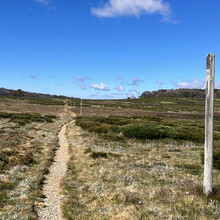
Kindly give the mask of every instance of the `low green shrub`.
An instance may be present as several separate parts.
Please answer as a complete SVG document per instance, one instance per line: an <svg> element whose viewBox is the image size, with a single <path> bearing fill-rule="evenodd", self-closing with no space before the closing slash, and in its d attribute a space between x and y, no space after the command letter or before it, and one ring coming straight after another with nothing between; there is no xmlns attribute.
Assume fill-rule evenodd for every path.
<svg viewBox="0 0 220 220"><path fill-rule="evenodd" d="M98 134L102 133L106 133L104 134L108 133L109 129L110 131L110 126L108 125L102 124L104 125L90 127L88 130L91 132L100 133Z"/></svg>
<svg viewBox="0 0 220 220"><path fill-rule="evenodd" d="M86 129L97 126L100 126L100 123L95 122L91 121L81 121L83 122L79 122L78 124L81 128Z"/></svg>
<svg viewBox="0 0 220 220"><path fill-rule="evenodd" d="M117 125L114 125L110 127L111 131L115 133L120 133L121 131L121 127Z"/></svg>
<svg viewBox="0 0 220 220"><path fill-rule="evenodd" d="M213 167L219 170L220 170L220 141L214 141L214 152L213 161L214 159L213 163ZM201 163L204 164L204 149L200 154Z"/></svg>
<svg viewBox="0 0 220 220"><path fill-rule="evenodd" d="M10 118L13 114L14 113L10 113L0 112L0 118Z"/></svg>
<svg viewBox="0 0 220 220"><path fill-rule="evenodd" d="M186 173L188 173L194 175L200 175L202 172L202 167L200 165L192 164L176 164L175 167L182 169L184 169Z"/></svg>
<svg viewBox="0 0 220 220"><path fill-rule="evenodd" d="M107 158L108 156L109 155L105 152L93 152L89 155L94 159L101 158Z"/></svg>
<svg viewBox="0 0 220 220"><path fill-rule="evenodd" d="M143 116L143 119L150 121L160 122L162 119L160 117L153 115L149 115L147 116Z"/></svg>
<svg viewBox="0 0 220 220"><path fill-rule="evenodd" d="M143 140L147 139L151 140L162 139L172 139L180 141L192 141L198 143L204 143L204 122L198 120L194 121L171 119L162 119L161 117L153 115L149 115L147 116L130 116L132 117L120 116L99 117L97 116L77 117L76 124L87 130L91 132L100 133L108 133L108 131L115 133L120 133L122 132L125 137L131 138L135 138ZM214 136L215 140L220 140L220 132L215 131Z"/></svg>
<svg viewBox="0 0 220 220"><path fill-rule="evenodd" d="M13 188L13 184L8 181L6 182L2 182L4 181L0 180L0 208L3 208L5 203L7 202L9 198L8 199L9 195L8 197L7 192L6 190L12 190Z"/></svg>
<svg viewBox="0 0 220 220"><path fill-rule="evenodd" d="M0 112L0 118L8 118L10 119L9 122L13 122L23 126L24 125L28 124L32 122L53 122L53 120L57 117L54 115L48 115L42 116L38 113L10 113Z"/></svg>
<svg viewBox="0 0 220 220"><path fill-rule="evenodd" d="M180 138L180 134L171 128L171 127L153 124L152 123L150 124L133 124L127 125L122 128L122 132L125 137L141 139L147 139L151 140L158 139L171 138L178 139Z"/></svg>
<svg viewBox="0 0 220 220"><path fill-rule="evenodd" d="M198 143L204 143L204 138L205 134L204 133L204 129L199 128L195 126L191 126L187 125L189 126L181 126L176 128L176 129L180 134L180 139L185 140L192 141Z"/></svg>
<svg viewBox="0 0 220 220"><path fill-rule="evenodd" d="M122 136L117 135L113 134L103 134L101 137L106 140L116 142L124 142L125 140L126 139Z"/></svg>

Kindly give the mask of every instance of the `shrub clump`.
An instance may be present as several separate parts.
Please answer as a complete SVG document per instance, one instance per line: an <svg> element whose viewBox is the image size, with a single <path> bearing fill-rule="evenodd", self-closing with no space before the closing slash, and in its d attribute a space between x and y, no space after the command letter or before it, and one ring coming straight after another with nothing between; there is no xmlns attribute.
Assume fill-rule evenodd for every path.
<svg viewBox="0 0 220 220"><path fill-rule="evenodd" d="M148 140L160 139L169 138L180 139L180 134L172 129L171 127L153 124L129 124L131 125L127 125L122 128L122 132L125 137L141 139L150 139Z"/></svg>
<svg viewBox="0 0 220 220"><path fill-rule="evenodd" d="M94 159L99 158L107 158L108 156L109 155L105 152L92 152L90 156Z"/></svg>
<svg viewBox="0 0 220 220"><path fill-rule="evenodd" d="M107 134L110 129L108 128L111 128L107 125L104 124L99 126L94 126L88 129L90 132L91 132L100 133L98 134L102 133Z"/></svg>
<svg viewBox="0 0 220 220"><path fill-rule="evenodd" d="M28 124L32 122L53 122L53 120L57 117L54 115L48 115L42 116L38 113L32 113L34 114L28 113L21 114L15 113L7 113L1 112L0 114L0 118L8 118L10 119L9 122L13 122L23 126L24 125Z"/></svg>
<svg viewBox="0 0 220 220"><path fill-rule="evenodd" d="M220 170L220 141L214 141L214 152L213 161L214 159L213 163L213 167L219 170ZM204 152L203 150L200 154L201 163L204 164Z"/></svg>
<svg viewBox="0 0 220 220"><path fill-rule="evenodd" d="M78 124L81 128L86 129L88 129L92 127L98 126L101 124L96 122L90 121L81 121L83 122L79 122Z"/></svg>

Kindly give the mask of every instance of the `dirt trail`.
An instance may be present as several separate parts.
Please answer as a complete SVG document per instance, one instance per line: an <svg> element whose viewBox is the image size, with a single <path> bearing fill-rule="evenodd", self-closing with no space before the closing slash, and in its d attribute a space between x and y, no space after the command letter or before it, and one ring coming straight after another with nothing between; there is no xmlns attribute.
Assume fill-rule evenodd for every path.
<svg viewBox="0 0 220 220"><path fill-rule="evenodd" d="M62 179L65 175L67 170L67 163L69 159L69 155L68 150L69 145L66 139L65 132L66 132L66 128L69 124L74 123L74 120L73 120L62 127L58 135L59 139L59 146L60 146L56 153L56 155L52 164L49 170L49 173L46 178L44 187L43 188L43 193L45 197L44 203L44 207L40 210L38 214L39 216L38 220L51 220L49 219L58 220L62 220L62 214L60 206L64 198L64 197L60 192L60 183ZM63 113L61 115L62 119L71 115L74 118L75 114L69 111L67 105Z"/></svg>

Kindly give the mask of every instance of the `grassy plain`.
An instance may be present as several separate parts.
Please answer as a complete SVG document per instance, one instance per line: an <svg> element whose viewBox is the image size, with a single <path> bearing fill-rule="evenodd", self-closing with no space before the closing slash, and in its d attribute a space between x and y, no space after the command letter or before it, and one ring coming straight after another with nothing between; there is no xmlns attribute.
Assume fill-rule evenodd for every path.
<svg viewBox="0 0 220 220"><path fill-rule="evenodd" d="M72 125L68 127L67 135L70 145L71 159L68 166L68 173L63 182L63 190L66 195L66 199L63 205L63 212L66 219L219 219L220 213L220 172L219 168L220 150L220 100L216 100L215 131L215 158L214 181L214 193L207 199L203 194L203 167L202 160L204 140L204 100L185 98L164 98L155 97L147 99L123 100L84 100L83 116L76 119L77 126ZM74 110L79 113L79 107Z"/></svg>
<svg viewBox="0 0 220 220"><path fill-rule="evenodd" d="M72 110L77 113L76 126L72 124L67 127L66 135L70 145L69 149L71 156L68 166L68 172L62 183L62 189L66 197L62 207L65 219L178 219L219 219L220 213L220 112L220 100L216 98L215 109L215 129L214 140L215 148L214 193L208 199L202 194L203 166L202 161L204 137L204 100L200 99L180 98L166 98L155 97L146 99L110 100L83 100L83 116L79 117L79 99L69 99L67 104L77 106ZM57 134L63 123L69 121L68 117L63 121L60 116L64 109L65 100L60 100L29 98L0 98L0 219L37 219L37 209L42 205L42 187L44 176L53 160L54 154L58 144Z"/></svg>

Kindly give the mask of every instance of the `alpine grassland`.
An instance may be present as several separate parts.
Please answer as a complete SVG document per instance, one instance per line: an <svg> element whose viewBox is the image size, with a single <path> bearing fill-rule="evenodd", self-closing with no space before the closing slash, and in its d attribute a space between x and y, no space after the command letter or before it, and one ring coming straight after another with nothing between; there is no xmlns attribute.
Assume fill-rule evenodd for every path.
<svg viewBox="0 0 220 220"><path fill-rule="evenodd" d="M205 127L204 120L204 99L157 97L152 97L144 99L111 100L84 100L83 115L76 118L76 125L72 124L67 129L67 137L70 144L69 150L71 155L68 165L68 172L62 183L66 198L62 206L64 217L68 219L219 219L220 213L220 178L219 161L220 139L220 116L219 112L220 100L216 99L214 135L214 193L206 198L203 193L203 165L204 131ZM74 110L79 114L79 107Z"/></svg>

